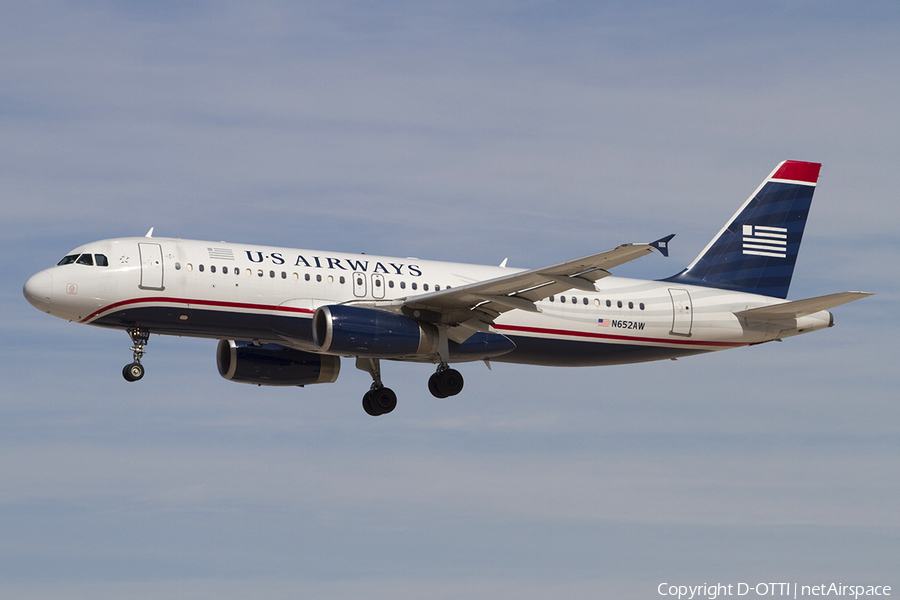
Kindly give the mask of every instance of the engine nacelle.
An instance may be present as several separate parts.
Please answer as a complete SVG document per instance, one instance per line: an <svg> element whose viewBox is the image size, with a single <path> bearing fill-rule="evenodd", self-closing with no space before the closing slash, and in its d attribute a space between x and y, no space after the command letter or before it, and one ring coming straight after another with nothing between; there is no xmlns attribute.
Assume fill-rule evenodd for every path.
<svg viewBox="0 0 900 600"><path fill-rule="evenodd" d="M438 342L437 329L432 325L420 322L410 317L375 309L343 305L328 305L317 309L313 318L313 341L322 352L379 358L428 355L437 352Z"/></svg>
<svg viewBox="0 0 900 600"><path fill-rule="evenodd" d="M337 380L340 369L340 357L315 354L271 344L254 345L250 342L227 340L221 340L218 345L216 359L218 371L223 378L232 381L251 384L273 386L300 386L321 383L331 383Z"/></svg>

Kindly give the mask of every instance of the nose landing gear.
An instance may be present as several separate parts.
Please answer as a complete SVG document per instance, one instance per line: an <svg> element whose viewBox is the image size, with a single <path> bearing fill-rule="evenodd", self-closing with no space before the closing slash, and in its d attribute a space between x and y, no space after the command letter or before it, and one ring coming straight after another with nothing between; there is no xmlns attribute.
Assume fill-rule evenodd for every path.
<svg viewBox="0 0 900 600"><path fill-rule="evenodd" d="M149 341L149 331L139 328L128 329L127 332L131 338L133 345L131 349L133 352L133 362L127 365L123 369L123 377L130 382L138 381L144 376L145 370L140 361L142 357L146 352L144 348Z"/></svg>

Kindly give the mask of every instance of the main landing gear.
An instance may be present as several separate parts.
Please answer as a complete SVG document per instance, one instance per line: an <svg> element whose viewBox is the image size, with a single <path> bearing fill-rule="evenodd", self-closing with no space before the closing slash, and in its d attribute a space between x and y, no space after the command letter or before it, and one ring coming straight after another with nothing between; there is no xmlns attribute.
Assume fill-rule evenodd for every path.
<svg viewBox="0 0 900 600"><path fill-rule="evenodd" d="M445 398L459 394L463 388L464 382L462 375L456 370L451 368L445 363L441 363L436 372L428 379L428 388L432 395L438 398Z"/></svg>
<svg viewBox="0 0 900 600"><path fill-rule="evenodd" d="M365 412L371 416L378 416L389 413L396 407L397 401L396 395L391 389L384 386L381 380L380 365L380 359L362 358L357 358L356 363L356 367L367 372L373 377L373 382L370 389L363 397L362 404Z"/></svg>
<svg viewBox="0 0 900 600"><path fill-rule="evenodd" d="M140 380L144 375L145 371L140 362L142 357L146 352L144 348L149 341L149 331L139 328L128 329L127 332L131 338L133 345L131 349L133 352L133 362L127 365L123 369L123 376L127 381L132 382Z"/></svg>
<svg viewBox="0 0 900 600"><path fill-rule="evenodd" d="M380 359L362 358L357 358L356 363L357 368L366 371L372 376L373 382L370 389L363 397L362 404L366 413L372 416L378 416L389 413L395 409L398 401L396 395L391 389L384 386L381 380ZM462 375L456 370L451 368L445 363L441 363L435 373L429 378L428 387L433 396L440 398L446 398L460 393L464 383Z"/></svg>

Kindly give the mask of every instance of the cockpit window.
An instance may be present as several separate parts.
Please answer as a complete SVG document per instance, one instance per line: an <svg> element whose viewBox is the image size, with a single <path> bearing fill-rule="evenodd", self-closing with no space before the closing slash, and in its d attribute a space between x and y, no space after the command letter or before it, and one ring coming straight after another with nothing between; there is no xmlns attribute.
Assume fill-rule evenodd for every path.
<svg viewBox="0 0 900 600"><path fill-rule="evenodd" d="M95 265L105 267L109 265L107 257L102 254L91 255L91 254L74 254L66 256L57 263L57 266L72 264L77 264L89 266L93 266Z"/></svg>

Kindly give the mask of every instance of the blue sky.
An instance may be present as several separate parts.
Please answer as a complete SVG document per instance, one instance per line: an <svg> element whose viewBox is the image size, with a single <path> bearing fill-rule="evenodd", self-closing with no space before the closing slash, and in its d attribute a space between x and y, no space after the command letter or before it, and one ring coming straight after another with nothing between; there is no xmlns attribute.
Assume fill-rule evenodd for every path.
<svg viewBox="0 0 900 600"><path fill-rule="evenodd" d="M0 243L7 259L0 268L0 593L16 598L547 598L653 598L659 583L788 581L810 584L834 581L900 586L900 521L897 510L900 413L896 403L897 191L900 8L889 2L654 3L420 2L238 3L38 2L0 8ZM152 337L142 382L128 385L119 372L130 357L127 335L66 323L35 311L20 294L25 279L86 241L156 231L156 235L350 251L533 267L675 232L668 260L656 254L616 270L621 276L671 276L689 262L773 167L784 158L824 163L790 295L791 299L847 290L876 291L876 296L834 310L837 327L775 344L647 365L584 369L462 365L467 389L452 401L428 396L426 366L387 363L384 377L401 399L391 416L372 420L359 407L369 377L346 363L337 384L285 390L244 386L221 380L214 367L214 341Z"/></svg>

